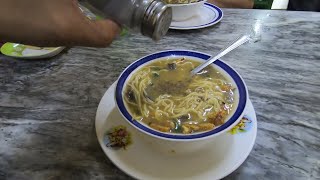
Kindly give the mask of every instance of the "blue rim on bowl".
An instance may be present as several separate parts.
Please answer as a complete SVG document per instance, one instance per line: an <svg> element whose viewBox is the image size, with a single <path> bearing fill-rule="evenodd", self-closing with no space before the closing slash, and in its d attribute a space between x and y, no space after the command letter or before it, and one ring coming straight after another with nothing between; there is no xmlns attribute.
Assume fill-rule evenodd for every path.
<svg viewBox="0 0 320 180"><path fill-rule="evenodd" d="M235 83L238 89L239 93L239 102L237 108L232 116L222 125L212 130L203 132L202 133L181 135L170 133L165 133L154 130L133 119L132 117L126 108L123 98L123 93L125 86L126 81L132 72L142 65L150 61L159 59L160 58L176 56L192 57L204 60L208 60L210 57L210 55L199 52L194 51L182 50L171 50L169 51L164 51L152 54L139 59L128 66L122 73L119 77L117 84L116 83L115 99L117 106L120 112L128 122L139 130L143 132L151 135L157 137L172 140L189 140L200 139L211 136L215 135L225 130L230 128L234 124L242 117L247 101L248 96L247 89L244 82L240 76L235 70L225 63L220 60L215 61L214 64L222 69L229 74Z"/></svg>

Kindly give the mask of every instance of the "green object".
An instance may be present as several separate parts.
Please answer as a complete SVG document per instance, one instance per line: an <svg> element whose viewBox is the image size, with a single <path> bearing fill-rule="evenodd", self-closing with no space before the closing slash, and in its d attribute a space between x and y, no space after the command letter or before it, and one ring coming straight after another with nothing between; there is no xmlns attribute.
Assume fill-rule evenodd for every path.
<svg viewBox="0 0 320 180"><path fill-rule="evenodd" d="M15 44L9 43L5 43L1 48L1 53L5 55L18 57L22 57L23 56L22 53L26 48L26 46L21 44L13 45Z"/></svg>
<svg viewBox="0 0 320 180"><path fill-rule="evenodd" d="M123 28L120 34L120 36L124 36L128 34L128 32L127 28Z"/></svg>
<svg viewBox="0 0 320 180"><path fill-rule="evenodd" d="M271 8L273 1L274 0L254 0L254 9L271 9Z"/></svg>
<svg viewBox="0 0 320 180"><path fill-rule="evenodd" d="M60 53L64 48L65 47L37 47L28 45L13 43L8 42L3 45L0 50L2 54L13 57L18 58L31 59L48 58L56 55Z"/></svg>
<svg viewBox="0 0 320 180"><path fill-rule="evenodd" d="M102 20L103 18L103 17L96 15L96 20Z"/></svg>
<svg viewBox="0 0 320 180"><path fill-rule="evenodd" d="M124 27L125 28L122 28L120 35L120 36L124 36L128 34L128 29ZM95 18L96 20L100 20L105 19L103 17L96 15Z"/></svg>

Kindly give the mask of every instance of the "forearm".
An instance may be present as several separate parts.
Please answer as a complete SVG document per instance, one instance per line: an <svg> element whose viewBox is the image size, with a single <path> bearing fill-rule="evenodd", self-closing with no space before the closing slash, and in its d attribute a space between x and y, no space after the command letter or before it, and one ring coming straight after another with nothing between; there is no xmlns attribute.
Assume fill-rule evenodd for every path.
<svg viewBox="0 0 320 180"><path fill-rule="evenodd" d="M41 41L45 39L51 40L56 39L56 33L53 27L55 27L54 21L51 21L51 27L47 27L48 23L43 22L48 19L41 18L48 15L48 10L42 7L36 8L37 4L42 0L34 0L31 2L23 0L0 0L1 4L0 9L0 22L1 26L0 31L0 39L7 41L24 42ZM42 2L43 5L46 1ZM54 7L47 7L50 8L56 8ZM51 37L50 39L47 37Z"/></svg>
<svg viewBox="0 0 320 180"><path fill-rule="evenodd" d="M90 21L79 9L77 0L0 0L0 40L39 46L64 46L68 45L99 46L108 46L120 31L119 25L109 20Z"/></svg>
<svg viewBox="0 0 320 180"><path fill-rule="evenodd" d="M208 0L208 2L212 3L220 7L225 8L247 8L249 9L253 8L254 1L252 0Z"/></svg>

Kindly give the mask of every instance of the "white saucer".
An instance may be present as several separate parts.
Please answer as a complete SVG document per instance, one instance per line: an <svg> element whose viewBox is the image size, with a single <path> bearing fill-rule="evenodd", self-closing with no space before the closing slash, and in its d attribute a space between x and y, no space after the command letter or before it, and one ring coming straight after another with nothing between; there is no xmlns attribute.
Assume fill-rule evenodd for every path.
<svg viewBox="0 0 320 180"><path fill-rule="evenodd" d="M221 9L218 7L214 5L209 3L205 3L201 10L199 10L200 13L196 16L184 21L172 21L171 26L170 24L170 29L182 30L186 30L197 29L208 27L218 23L219 22L220 22L223 17L223 13Z"/></svg>
<svg viewBox="0 0 320 180"><path fill-rule="evenodd" d="M186 155L178 155L173 152L164 153L160 153L151 148L148 143L142 140L140 134L123 119L115 105L114 97L115 89L115 82L106 92L101 100L97 110L95 125L98 140L104 152L107 156L116 166L129 175L137 179L155 180L158 179L176 179L190 180L199 179L221 179L234 171L245 161L253 147L256 138L257 130L257 125L256 114L250 100L245 111L245 116L252 122L248 124L245 132L239 132L235 134L227 133L224 137L224 141L229 143L223 150L218 146L213 144L204 152ZM104 136L106 131L118 125L124 125L131 134L133 143L125 149L120 149L116 150L108 147L104 144Z"/></svg>

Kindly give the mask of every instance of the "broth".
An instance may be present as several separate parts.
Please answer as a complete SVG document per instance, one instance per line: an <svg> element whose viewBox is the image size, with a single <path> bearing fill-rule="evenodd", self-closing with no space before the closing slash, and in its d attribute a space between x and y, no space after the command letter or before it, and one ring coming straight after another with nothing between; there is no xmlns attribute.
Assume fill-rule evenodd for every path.
<svg viewBox="0 0 320 180"><path fill-rule="evenodd" d="M234 88L230 82L216 69L212 66L207 67L195 76L191 77L189 72L200 64L200 62L183 58L174 59L164 59L153 62L135 72L129 80L124 92L124 98L126 106L133 118L138 121L147 125L156 130L164 132L189 134L198 132L211 130L223 124L234 105Z"/></svg>

